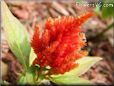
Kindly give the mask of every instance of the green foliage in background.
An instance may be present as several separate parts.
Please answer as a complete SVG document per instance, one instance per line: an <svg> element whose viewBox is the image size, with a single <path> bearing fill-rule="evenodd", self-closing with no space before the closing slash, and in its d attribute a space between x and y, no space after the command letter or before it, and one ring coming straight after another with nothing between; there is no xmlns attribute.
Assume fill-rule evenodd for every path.
<svg viewBox="0 0 114 86"><path fill-rule="evenodd" d="M104 19L114 17L114 0L103 0L101 1L100 1L98 5L96 7L95 12L99 14L101 11L101 17Z"/></svg>

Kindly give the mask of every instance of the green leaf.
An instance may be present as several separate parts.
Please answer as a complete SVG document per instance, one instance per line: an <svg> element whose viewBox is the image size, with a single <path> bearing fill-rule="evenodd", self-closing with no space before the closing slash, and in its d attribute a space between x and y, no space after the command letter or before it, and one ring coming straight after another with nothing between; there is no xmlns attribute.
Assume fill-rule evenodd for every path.
<svg viewBox="0 0 114 86"><path fill-rule="evenodd" d="M104 19L110 17L114 17L114 6L112 7L103 7L102 10L102 16ZM114 5L114 4L113 3L113 5Z"/></svg>
<svg viewBox="0 0 114 86"><path fill-rule="evenodd" d="M1 1L1 8L2 24L4 30L5 30L7 41L9 45L11 50L19 61L24 67L26 70L29 65L29 60L28 60L30 52L30 47L29 38L26 30L22 24L21 24L19 20L14 17L8 8L5 2L3 1Z"/></svg>
<svg viewBox="0 0 114 86"><path fill-rule="evenodd" d="M35 84L37 76L37 72L35 71L38 71L39 68L36 66L33 66L29 67L29 68L26 72L25 74L21 75L18 81L18 84Z"/></svg>
<svg viewBox="0 0 114 86"><path fill-rule="evenodd" d="M102 59L103 58L98 57L94 57L86 56L88 57L84 57L76 61L76 63L78 63L80 65L69 72L66 72L65 75L68 75L79 76L83 74L89 70L92 66Z"/></svg>
<svg viewBox="0 0 114 86"><path fill-rule="evenodd" d="M31 50L29 58L29 66L31 66L36 57L37 57L35 53L34 52L33 48L32 47Z"/></svg>
<svg viewBox="0 0 114 86"><path fill-rule="evenodd" d="M92 86L92 83L90 81L80 78L76 76L66 75L54 75L49 78L52 82L53 82L60 85L84 85L82 84L86 85L84 84L89 85L91 84Z"/></svg>
<svg viewBox="0 0 114 86"><path fill-rule="evenodd" d="M0 80L0 85L10 85L10 83L4 80Z"/></svg>
<svg viewBox="0 0 114 86"><path fill-rule="evenodd" d="M21 76L19 79L18 84L27 84L26 81L27 81L26 78L26 74L25 76Z"/></svg>
<svg viewBox="0 0 114 86"><path fill-rule="evenodd" d="M103 58L98 57L94 57L86 56L88 57L84 57L76 61L76 63L77 63L80 65L69 72L64 73L66 74L51 75L51 76L50 80L56 83L61 84L68 84L66 85L71 84L92 84L87 80L85 80L78 77L83 74L89 70L90 68L91 67L97 62L101 60Z"/></svg>
<svg viewBox="0 0 114 86"><path fill-rule="evenodd" d="M18 82L18 84L34 84L35 80L33 79L35 79L33 73L29 73L27 72L26 74L21 76Z"/></svg>
<svg viewBox="0 0 114 86"><path fill-rule="evenodd" d="M114 2L113 4L114 0L103 0L100 2L101 3L97 5L95 11L97 14L100 14L101 11L102 17L104 19L114 17L114 10L113 12L114 8Z"/></svg>
<svg viewBox="0 0 114 86"><path fill-rule="evenodd" d="M79 64L78 67L75 68L68 72L67 72L64 74L63 75L77 76L79 76L83 74L88 71L91 67L99 61L103 59L99 57L95 57L91 56L93 57L89 56L87 56L82 58L81 58L75 62ZM58 74L61 75L63 74Z"/></svg>

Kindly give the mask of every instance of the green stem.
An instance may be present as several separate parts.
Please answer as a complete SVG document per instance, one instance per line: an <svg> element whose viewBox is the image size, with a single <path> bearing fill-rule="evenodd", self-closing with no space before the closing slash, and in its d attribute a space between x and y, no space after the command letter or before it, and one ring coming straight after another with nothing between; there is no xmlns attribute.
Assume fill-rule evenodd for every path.
<svg viewBox="0 0 114 86"><path fill-rule="evenodd" d="M105 31L106 32L114 26L114 22L107 27L100 33L96 35L96 37L104 35Z"/></svg>
<svg viewBox="0 0 114 86"><path fill-rule="evenodd" d="M41 69L37 72L37 74L38 72L36 81L38 82L42 81L40 79L40 75L42 74L43 68L39 68Z"/></svg>
<svg viewBox="0 0 114 86"><path fill-rule="evenodd" d="M114 27L114 22L113 22L108 26L103 30L103 31L99 33L95 36L90 38L89 40L93 40L97 39L105 34L105 32L106 32L111 29L112 29L113 25Z"/></svg>

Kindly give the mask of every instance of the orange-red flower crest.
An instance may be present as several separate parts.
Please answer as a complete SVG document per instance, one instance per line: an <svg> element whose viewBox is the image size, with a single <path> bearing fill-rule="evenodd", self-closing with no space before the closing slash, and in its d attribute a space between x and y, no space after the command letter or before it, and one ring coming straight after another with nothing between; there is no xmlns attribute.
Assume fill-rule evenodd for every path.
<svg viewBox="0 0 114 86"><path fill-rule="evenodd" d="M82 50L82 48L86 45L85 40L85 34L83 33L82 32L80 27L88 18L92 16L92 13L87 13L83 15L76 18L71 16L66 16L59 18L54 18L56 19L50 18L48 19L46 23L44 28L44 32L42 34L40 38L39 34L40 36L40 29L38 25L36 25L35 30L33 37L32 43L31 44L34 50L37 55L37 57L34 61L33 63L34 65L37 64L41 66L42 67L50 66L51 67L50 72L52 74L62 74L69 71L75 67L79 65L75 63L76 60L82 57L87 54L87 51Z"/></svg>

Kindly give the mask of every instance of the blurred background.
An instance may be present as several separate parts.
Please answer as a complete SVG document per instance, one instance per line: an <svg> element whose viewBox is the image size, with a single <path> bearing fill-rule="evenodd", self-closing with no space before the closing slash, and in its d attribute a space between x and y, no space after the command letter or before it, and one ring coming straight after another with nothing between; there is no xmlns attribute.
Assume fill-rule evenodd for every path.
<svg viewBox="0 0 114 86"><path fill-rule="evenodd" d="M103 58L103 60L99 62L91 68L88 72L81 76L82 77L91 81L96 84L103 84L105 85L114 84L114 40L113 42L114 36L113 34L114 30L114 20L113 22L114 13L113 8L114 10L114 0L110 0L110 2L107 0L94 0L94 3L93 0L5 0L9 8L15 17L17 17L23 24L26 28L29 34L31 40L34 30L34 28L35 24L39 23L42 28L47 18L52 17L52 18L56 18L59 16L76 16L80 15L89 11L93 11L95 14L96 15L91 18L85 23L84 23L82 27L84 32L86 33L87 41L87 49L89 53L88 55L91 56L98 56ZM15 83L18 78L18 73L17 75L16 71L21 71L22 67L19 63L15 58L15 57L12 53L7 43L4 32L1 28L1 50L2 74L2 79L8 81L6 82Z"/></svg>

